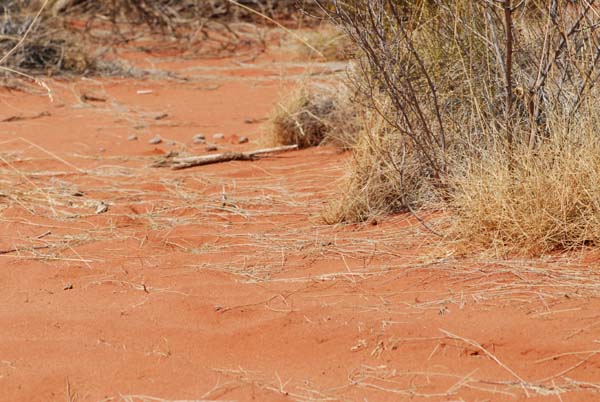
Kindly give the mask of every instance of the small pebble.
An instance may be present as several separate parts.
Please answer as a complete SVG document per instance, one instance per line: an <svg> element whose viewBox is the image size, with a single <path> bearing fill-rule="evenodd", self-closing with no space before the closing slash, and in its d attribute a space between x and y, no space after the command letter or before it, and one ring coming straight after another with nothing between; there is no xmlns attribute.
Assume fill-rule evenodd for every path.
<svg viewBox="0 0 600 402"><path fill-rule="evenodd" d="M205 144L206 142L205 136L202 134L197 134L193 136L193 142L196 144Z"/></svg>
<svg viewBox="0 0 600 402"><path fill-rule="evenodd" d="M218 133L213 135L213 139L224 139L225 137L225 135L221 133Z"/></svg>
<svg viewBox="0 0 600 402"><path fill-rule="evenodd" d="M172 146L173 146L177 145L176 141L170 141L169 145L170 144Z"/></svg>
<svg viewBox="0 0 600 402"><path fill-rule="evenodd" d="M95 213L98 214L102 214L108 211L109 207L107 204L102 201L100 201L100 202L97 206Z"/></svg>
<svg viewBox="0 0 600 402"><path fill-rule="evenodd" d="M103 147L101 147L100 149L99 147L99 152L102 153L103 153L107 150Z"/></svg>
<svg viewBox="0 0 600 402"><path fill-rule="evenodd" d="M206 151L215 151L219 148L215 145L211 145L213 144L206 146Z"/></svg>
<svg viewBox="0 0 600 402"><path fill-rule="evenodd" d="M135 141L139 138L135 135L131 135L126 139L129 141Z"/></svg>
<svg viewBox="0 0 600 402"><path fill-rule="evenodd" d="M249 138L245 136L243 136L239 138L238 143L240 144L244 144L249 142Z"/></svg>
<svg viewBox="0 0 600 402"><path fill-rule="evenodd" d="M160 136L156 136L154 137L148 141L151 144L158 144L162 143L162 138L161 140Z"/></svg>

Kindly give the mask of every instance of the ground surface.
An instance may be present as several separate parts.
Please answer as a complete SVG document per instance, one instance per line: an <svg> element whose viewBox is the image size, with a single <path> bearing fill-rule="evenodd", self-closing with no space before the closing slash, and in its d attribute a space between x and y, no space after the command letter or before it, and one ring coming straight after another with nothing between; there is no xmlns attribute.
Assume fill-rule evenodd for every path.
<svg viewBox="0 0 600 402"><path fill-rule="evenodd" d="M205 145L194 145L191 136L202 132L223 151L260 148L264 120L278 99L309 71L336 71L338 64L307 65L289 61L275 51L255 57L250 53L224 59L180 60L147 56L137 58L138 65L171 71L186 79L85 79L52 81L54 103L44 96L4 90L0 94L0 284L0 401L135 401L180 400L282 401L394 401L409 400L470 401L535 400L591 401L600 399L600 272L594 258L570 255L541 262L458 257L451 247L426 232L411 216L397 216L375 226L323 226L318 213L334 194L349 155L325 147L283 154L256 162L234 162L179 171L149 167L155 159L170 151L205 154ZM158 145L147 143L156 134L164 140ZM251 138L248 144L238 145L240 135ZM214 133L224 133L224 139L213 140Z"/></svg>

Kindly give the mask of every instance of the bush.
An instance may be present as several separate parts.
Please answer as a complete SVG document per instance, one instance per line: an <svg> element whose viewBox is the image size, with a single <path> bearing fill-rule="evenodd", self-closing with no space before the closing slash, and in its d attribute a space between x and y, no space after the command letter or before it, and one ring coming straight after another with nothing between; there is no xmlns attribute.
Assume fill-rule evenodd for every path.
<svg viewBox="0 0 600 402"><path fill-rule="evenodd" d="M60 71L82 73L94 65L93 58L88 55L85 45L70 34L58 21L47 18L42 14L39 19L35 19L37 10L27 2L7 2L2 6L4 12L0 19L0 53L4 55L14 51L6 61L5 66L15 69L48 74ZM28 34L21 45L16 47L20 42L28 31Z"/></svg>
<svg viewBox="0 0 600 402"><path fill-rule="evenodd" d="M349 60L353 57L355 52L353 44L345 34L336 27L329 24L324 24L319 27L312 28L298 33L303 42L301 42L296 38L289 38L286 46L292 49L301 60L316 59L327 61L340 61ZM308 48L307 44L312 46Z"/></svg>
<svg viewBox="0 0 600 402"><path fill-rule="evenodd" d="M373 147L373 134L366 130L358 142L347 188L358 198L364 200L365 178L387 166L383 191L369 191L368 205L394 205L388 211L417 208L432 202L444 201L461 219L461 235L486 242L520 245L535 244L534 249L581 246L597 241L585 222L596 214L591 197L597 160L590 153L597 146L592 136L580 137L581 126L593 113L583 105L597 104L596 84L598 77L600 15L590 2L559 2L551 0L505 0L498 2L459 0L351 0L342 2L334 0L322 5L361 51L361 69L363 78L356 87L389 125ZM348 221L369 219L370 211L379 215L381 208L365 208L365 202L354 202L355 213L337 215ZM565 196L569 178L575 176L581 179L573 195ZM411 161L405 164L389 169L388 161ZM541 189L545 186L555 199L551 202ZM542 224L541 211L551 217ZM388 107L381 109L381 98Z"/></svg>

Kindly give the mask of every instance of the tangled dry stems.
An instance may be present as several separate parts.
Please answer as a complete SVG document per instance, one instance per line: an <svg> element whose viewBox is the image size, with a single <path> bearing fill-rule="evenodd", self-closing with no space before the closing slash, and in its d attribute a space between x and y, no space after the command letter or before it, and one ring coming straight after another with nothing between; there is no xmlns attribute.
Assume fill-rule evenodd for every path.
<svg viewBox="0 0 600 402"><path fill-rule="evenodd" d="M231 52L249 44L264 46L264 34L257 29L250 34L241 22L247 21L257 25L268 25L268 18L285 18L289 20L301 18L303 14L301 5L295 0L274 1L270 0L249 1L211 0L170 0L150 1L116 0L104 1L72 0L49 0L39 19L33 20L42 3L32 0L21 1L11 0L0 5L3 14L0 21L0 53L6 54L22 39L28 28L32 27L24 41L5 63L6 67L30 74L72 74L127 75L132 69L124 63L107 58L105 54L117 52L116 45L122 45L145 36L158 36L161 42L173 47L192 45L197 52L214 53Z"/></svg>
<svg viewBox="0 0 600 402"><path fill-rule="evenodd" d="M380 114L372 110L366 110L359 119L361 126L351 159L346 170L348 174L339 189L341 196L336 198L323 212L323 217L326 223L375 221L380 217L405 210L407 205L419 204L424 199L429 199L432 190L426 181L422 180L424 166L417 161L411 152L406 152L407 142ZM384 110L387 106L380 105Z"/></svg>
<svg viewBox="0 0 600 402"><path fill-rule="evenodd" d="M7 61L6 65L11 68L32 72L51 73L59 71L77 73L82 73L92 66L93 62L92 58L83 44L75 39L59 22L43 19L35 23L33 14L27 9L18 9L11 12L6 11L0 22L0 53L6 54L17 45L31 25L35 24L22 46L18 47Z"/></svg>
<svg viewBox="0 0 600 402"><path fill-rule="evenodd" d="M487 247L511 247L535 253L593 245L599 242L594 223L600 220L597 199L598 144L593 134L597 125L592 105L596 103L600 52L595 44L599 40L598 13L590 2L566 4L549 1L504 2L509 8L497 7L489 2L451 1L412 1L400 4L391 0L354 0L349 2L332 1L331 16L361 50L361 80L355 82L355 89L371 101L370 107L388 124L366 124L355 149L343 201L325 215L328 222L351 222L368 220L383 213L393 213L403 209L414 209L441 202L459 218L452 233L480 242ZM381 97L388 107L381 107Z"/></svg>
<svg viewBox="0 0 600 402"><path fill-rule="evenodd" d="M293 50L297 57L303 60L312 59L330 61L340 61L352 59L355 53L354 45L346 34L334 25L328 23L322 25L317 28L306 29L298 33L303 40L311 45L311 49L307 46L295 39L289 38L286 44L287 47ZM312 49L316 49L319 53L317 53Z"/></svg>

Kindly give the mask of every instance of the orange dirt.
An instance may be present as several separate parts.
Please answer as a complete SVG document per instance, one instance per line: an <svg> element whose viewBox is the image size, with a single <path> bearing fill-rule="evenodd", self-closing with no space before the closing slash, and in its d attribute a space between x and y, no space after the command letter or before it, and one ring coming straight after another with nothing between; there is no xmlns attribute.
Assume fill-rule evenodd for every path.
<svg viewBox="0 0 600 402"><path fill-rule="evenodd" d="M265 129L261 124L278 99L308 68L268 52L254 59L242 56L216 60L175 60L142 58L136 61L174 72L188 80L82 79L52 82L54 102L43 96L3 90L0 97L0 143L0 372L0 401L133 401L190 400L269 401L490 401L517 400L600 401L600 271L594 257L563 256L544 261L506 260L454 256L450 247L425 231L411 215L394 217L375 226L326 227L319 219L320 210L334 194L348 156L328 147L292 152L253 162L234 162L178 171L149 167L158 156L173 151L202 154L206 146L192 144L193 134L202 133L222 150L258 149ZM310 65L311 70L339 69L339 64ZM164 140L158 145L147 143L156 134ZM248 136L251 142L238 146L239 136ZM102 202L109 207L105 213L95 214ZM224 133L225 139L213 140L213 133Z"/></svg>

